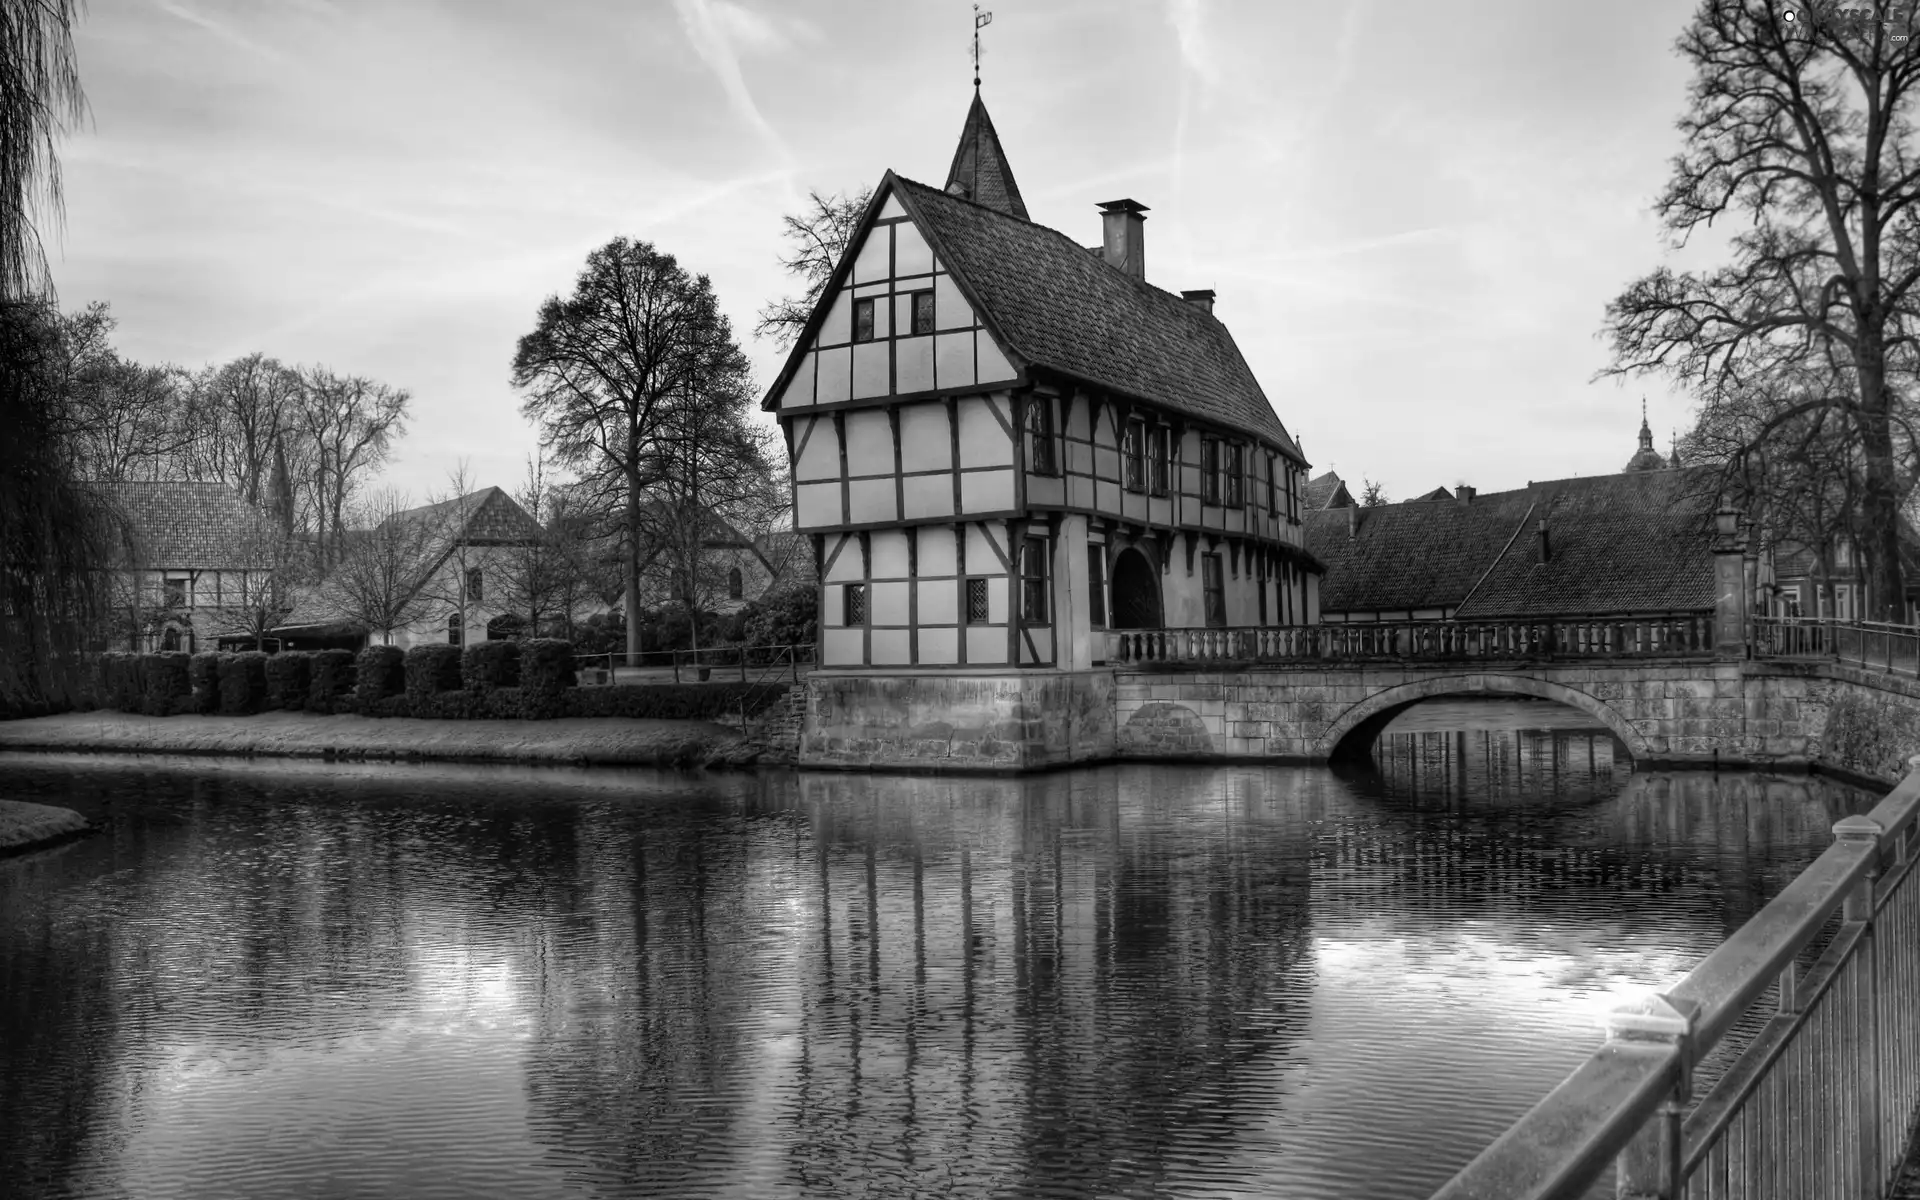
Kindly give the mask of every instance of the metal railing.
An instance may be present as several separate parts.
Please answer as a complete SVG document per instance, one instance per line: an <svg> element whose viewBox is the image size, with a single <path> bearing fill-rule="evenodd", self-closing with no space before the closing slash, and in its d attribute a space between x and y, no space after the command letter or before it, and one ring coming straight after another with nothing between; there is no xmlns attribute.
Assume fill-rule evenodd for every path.
<svg viewBox="0 0 1920 1200"><path fill-rule="evenodd" d="M1920 628L1910 625L1865 621L1763 617L1757 616L1749 620L1749 642L1751 657L1764 659L1805 658L1831 659L1870 670L1920 677Z"/></svg>
<svg viewBox="0 0 1920 1200"><path fill-rule="evenodd" d="M1833 844L1764 908L1669 991L1611 1014L1605 1044L1435 1195L1435 1200L1544 1200L1581 1197L1614 1165L1618 1195L1663 1200L1774 1197L1802 1200L1882 1198L1899 1168L1920 1093L1920 885L1913 884L1916 813L1920 813L1920 757L1912 773L1868 814L1838 821ZM1765 1022L1725 1073L1695 1104L1690 1088L1695 1068L1752 1008L1771 999ZM1815 951L1818 956L1804 971L1796 964Z"/></svg>
<svg viewBox="0 0 1920 1200"><path fill-rule="evenodd" d="M1527 621L1429 621L1332 624L1314 626L1143 630L1116 630L1106 633L1108 663L1184 665L1188 664L1335 661L1437 661L1652 657L1707 657L1713 653L1712 615L1698 612L1612 617L1553 618Z"/></svg>
<svg viewBox="0 0 1920 1200"><path fill-rule="evenodd" d="M721 646L690 650L659 650L638 652L639 663L630 665L625 650L575 655L576 673L586 685L615 682L622 670L637 670L641 680L656 682L733 682L750 683L770 679L775 674L789 674L794 682L815 662L815 644L809 643Z"/></svg>

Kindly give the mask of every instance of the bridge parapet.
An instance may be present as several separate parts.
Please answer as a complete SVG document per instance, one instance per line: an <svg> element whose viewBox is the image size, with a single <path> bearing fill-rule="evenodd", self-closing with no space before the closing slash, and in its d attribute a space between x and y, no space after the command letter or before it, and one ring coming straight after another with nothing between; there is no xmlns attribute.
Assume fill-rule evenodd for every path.
<svg viewBox="0 0 1920 1200"><path fill-rule="evenodd" d="M1920 802L1920 757L1905 780L1868 815L1845 818L1834 826L1835 842L1765 908L1663 995L1651 995L1612 1016L1605 1045L1435 1195L1435 1200L1481 1197L1573 1198L1586 1195L1611 1161L1618 1165L1618 1194L1675 1199L1686 1195L1884 1197L1900 1161L1920 1090L1913 1049L1920 1038L1920 939L1920 884L1913 883ZM1693 1095L1693 1071L1749 1012L1765 1024L1704 1096Z"/></svg>
<svg viewBox="0 0 1920 1200"><path fill-rule="evenodd" d="M1401 662L1434 663L1714 657L1712 614L1699 612L1627 616L1557 617L1523 621L1430 621L1361 623L1284 627L1198 628L1110 631L1107 636L1107 662L1118 666L1216 666L1246 664Z"/></svg>

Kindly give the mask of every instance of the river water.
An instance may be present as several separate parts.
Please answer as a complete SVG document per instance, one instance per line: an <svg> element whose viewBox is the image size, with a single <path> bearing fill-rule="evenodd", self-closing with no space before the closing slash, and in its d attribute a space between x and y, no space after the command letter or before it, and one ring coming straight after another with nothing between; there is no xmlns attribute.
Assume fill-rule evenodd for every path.
<svg viewBox="0 0 1920 1200"><path fill-rule="evenodd" d="M0 761L0 796L71 805L105 822L105 835L0 864L0 1192L17 1197L1361 1197L1424 1198L1599 1043L1596 1015L1624 995L1673 982L1823 849L1833 820L1873 803L1868 793L1808 777L1635 771L1619 745L1568 710L1522 704L1421 706L1387 731L1371 771L1129 765L1014 780L316 764L7 754Z"/></svg>

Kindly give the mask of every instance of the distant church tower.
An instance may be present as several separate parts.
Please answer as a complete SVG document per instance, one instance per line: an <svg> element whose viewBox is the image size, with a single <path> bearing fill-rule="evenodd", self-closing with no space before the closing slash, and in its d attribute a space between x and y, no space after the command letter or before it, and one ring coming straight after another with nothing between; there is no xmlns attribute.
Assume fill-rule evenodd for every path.
<svg viewBox="0 0 1920 1200"><path fill-rule="evenodd" d="M1645 404L1643 399L1643 418L1638 440L1638 450L1623 468L1623 472L1637 472L1663 469L1668 465L1653 447L1653 436L1645 414Z"/></svg>

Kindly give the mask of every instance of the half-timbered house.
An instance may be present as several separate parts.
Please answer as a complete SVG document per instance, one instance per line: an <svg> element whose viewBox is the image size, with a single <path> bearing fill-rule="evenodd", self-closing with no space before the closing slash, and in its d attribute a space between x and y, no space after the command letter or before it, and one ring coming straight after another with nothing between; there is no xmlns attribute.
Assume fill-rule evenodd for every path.
<svg viewBox="0 0 1920 1200"><path fill-rule="evenodd" d="M812 537L820 582L820 659L803 757L813 762L964 757L985 765L1026 766L1077 758L1099 735L1066 726L1097 722L1106 699L1109 632L1117 629L1302 624L1315 620L1318 569L1301 536L1307 463L1216 315L1211 291L1166 292L1144 277L1145 206L1128 198L1099 204L1102 242L1092 247L1032 221L977 91L943 188L886 173L764 405L782 422L794 471L794 528Z"/></svg>

